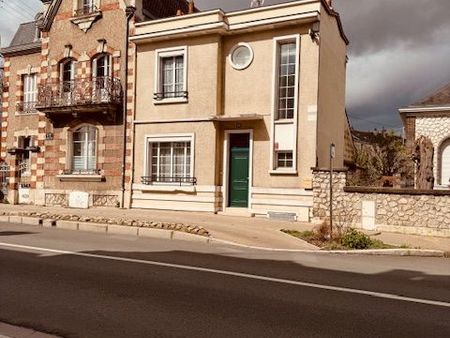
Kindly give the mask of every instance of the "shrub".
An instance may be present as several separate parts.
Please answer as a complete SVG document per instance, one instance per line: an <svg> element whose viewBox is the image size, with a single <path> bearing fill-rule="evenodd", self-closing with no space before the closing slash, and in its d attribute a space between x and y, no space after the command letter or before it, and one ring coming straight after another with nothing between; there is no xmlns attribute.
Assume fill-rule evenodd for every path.
<svg viewBox="0 0 450 338"><path fill-rule="evenodd" d="M372 241L369 236L368 236L361 232L354 229L349 229L343 236L341 239L341 244L345 247L349 248L350 249L365 249L369 248L372 244Z"/></svg>

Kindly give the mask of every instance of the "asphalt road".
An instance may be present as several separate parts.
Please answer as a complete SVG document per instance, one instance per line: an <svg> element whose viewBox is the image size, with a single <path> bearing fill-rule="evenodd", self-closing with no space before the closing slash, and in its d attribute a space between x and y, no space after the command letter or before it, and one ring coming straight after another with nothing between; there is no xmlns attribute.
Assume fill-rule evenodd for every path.
<svg viewBox="0 0 450 338"><path fill-rule="evenodd" d="M0 321L68 337L345 337L450 337L450 259L401 257L331 256L246 250L225 246L209 246L196 243L140 239L132 237L112 236L14 225L0 224Z"/></svg>

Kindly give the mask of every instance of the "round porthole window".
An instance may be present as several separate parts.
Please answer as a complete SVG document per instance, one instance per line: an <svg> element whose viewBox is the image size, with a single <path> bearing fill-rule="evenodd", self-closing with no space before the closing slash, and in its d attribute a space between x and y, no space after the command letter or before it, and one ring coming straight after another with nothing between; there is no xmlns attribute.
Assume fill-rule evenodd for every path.
<svg viewBox="0 0 450 338"><path fill-rule="evenodd" d="M242 70L248 67L249 67L253 60L253 51L250 46L246 43L239 43L232 49L230 55L229 59L231 64L233 68L238 70Z"/></svg>

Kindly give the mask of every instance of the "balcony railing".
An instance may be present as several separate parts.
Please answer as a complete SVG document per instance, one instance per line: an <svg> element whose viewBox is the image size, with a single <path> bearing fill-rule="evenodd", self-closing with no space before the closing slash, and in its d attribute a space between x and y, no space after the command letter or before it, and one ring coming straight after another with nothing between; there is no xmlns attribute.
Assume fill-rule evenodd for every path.
<svg viewBox="0 0 450 338"><path fill-rule="evenodd" d="M36 108L37 102L35 101L31 102L23 102L17 103L16 108L17 113L22 114L32 114L37 112Z"/></svg>
<svg viewBox="0 0 450 338"><path fill-rule="evenodd" d="M141 183L145 185L150 185L156 183L176 184L181 186L181 185L185 184L186 185L196 185L197 181L196 177L169 177L165 176L165 177L161 176L159 177L155 175L151 176L142 176L141 179Z"/></svg>
<svg viewBox="0 0 450 338"><path fill-rule="evenodd" d="M89 5L85 6L81 5L79 9L75 10L75 16L82 16L87 15L98 12L99 11L96 5Z"/></svg>
<svg viewBox="0 0 450 338"><path fill-rule="evenodd" d="M38 101L36 107L37 109L57 107L71 107L81 105L121 104L122 96L122 87L119 79L110 77L98 77L96 78L82 79L71 81L60 81L48 82L38 87Z"/></svg>
<svg viewBox="0 0 450 338"><path fill-rule="evenodd" d="M178 99L176 98L188 99L188 92L186 91L178 91L176 92L166 92L154 93L154 100L159 101L166 99Z"/></svg>

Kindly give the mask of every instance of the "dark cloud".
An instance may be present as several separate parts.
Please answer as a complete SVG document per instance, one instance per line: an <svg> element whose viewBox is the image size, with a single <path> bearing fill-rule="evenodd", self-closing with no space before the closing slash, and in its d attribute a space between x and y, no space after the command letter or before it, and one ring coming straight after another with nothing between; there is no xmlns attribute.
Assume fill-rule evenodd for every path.
<svg viewBox="0 0 450 338"><path fill-rule="evenodd" d="M417 101L439 87L450 82L450 20L448 19L450 11L450 0L333 0L334 7L341 15L345 31L350 40L347 79L347 107L354 128L369 129L386 127L400 129L402 126L397 109ZM248 8L251 0L195 0L199 8L208 9L222 7L225 11ZM283 2L288 0L265 0L266 5Z"/></svg>
<svg viewBox="0 0 450 338"><path fill-rule="evenodd" d="M334 0L335 9L340 12L346 33L350 40L347 79L347 106L352 123L356 128L367 129L386 127L401 128L401 122L396 109L417 101L439 87L450 82L450 20L448 19L450 11L450 0ZM201 9L221 8L226 11L249 8L251 0L195 0L196 5ZM5 14L0 10L0 33L4 40L2 46L8 43L20 20L13 16ZM40 0L26 0L28 5L39 9ZM291 1L292 0L266 0L265 5Z"/></svg>

